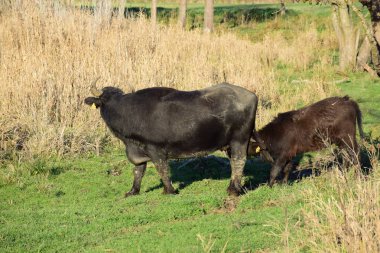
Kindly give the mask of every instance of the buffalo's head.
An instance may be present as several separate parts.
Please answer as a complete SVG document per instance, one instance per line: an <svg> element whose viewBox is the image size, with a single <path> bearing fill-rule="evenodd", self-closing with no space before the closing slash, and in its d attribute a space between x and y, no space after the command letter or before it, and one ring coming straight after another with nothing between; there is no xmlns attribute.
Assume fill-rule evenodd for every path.
<svg viewBox="0 0 380 253"><path fill-rule="evenodd" d="M112 97L116 95L121 95L125 93L120 89L115 87L106 87L100 90L96 89L95 85L93 84L90 90L91 94L92 92L93 97L88 97L84 100L85 104L92 106L90 107L98 108L100 107L109 101Z"/></svg>

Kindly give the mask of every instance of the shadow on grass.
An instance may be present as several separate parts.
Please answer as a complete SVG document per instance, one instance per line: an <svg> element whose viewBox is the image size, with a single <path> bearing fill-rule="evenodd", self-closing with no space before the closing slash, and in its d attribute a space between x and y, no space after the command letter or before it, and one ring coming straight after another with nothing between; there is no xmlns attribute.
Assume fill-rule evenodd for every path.
<svg viewBox="0 0 380 253"><path fill-rule="evenodd" d="M230 178L231 172L229 158L217 157L213 155L208 156L188 159L174 160L170 161L171 177L172 182L179 183L179 190L180 190L197 181L201 181L204 179L213 179L217 180ZM155 186L148 188L146 192L152 191L159 188L163 187L162 181L161 183Z"/></svg>
<svg viewBox="0 0 380 253"><path fill-rule="evenodd" d="M367 143L370 143L368 147L362 147L360 151L360 155L361 167L363 174L368 175L373 169L371 161L375 160L380 161L380 138L378 138L374 140L369 136L366 140Z"/></svg>
<svg viewBox="0 0 380 253"><path fill-rule="evenodd" d="M179 183L179 190L183 189L188 186L197 181L201 181L205 179L221 180L222 179L230 179L231 175L231 171L229 159L225 157L218 157L210 154L209 156L184 160L174 160L170 162L171 174L171 180L175 183ZM258 158L252 158L247 160L244 170L245 183L243 187L247 190L253 190L260 186L268 182L271 164L267 163ZM310 165L310 168L293 171L289 178L289 183L292 184L293 182L312 175L315 174L315 170ZM147 189L146 193L163 187L163 183L161 183ZM299 155L294 160L294 166L297 167L303 155Z"/></svg>
<svg viewBox="0 0 380 253"><path fill-rule="evenodd" d="M218 157L210 154L209 156L184 160L174 160L170 162L171 172L171 180L176 183L179 183L179 190L183 189L194 182L206 179L220 180L223 179L230 179L231 173L229 158L223 157ZM322 170L330 170L336 168L338 163L342 169L343 162L342 158L338 156L332 161L323 161L320 165L313 163L312 155L306 153L298 155L292 159L293 169L289 176L288 183L290 185L303 179L312 176L319 176ZM261 185L267 183L269 179L271 164L265 162L258 158L252 158L247 160L244 170L245 183L244 188L249 191L254 190ZM360 153L361 169L364 175L368 175L372 171L371 159L375 159L380 160L380 154L379 149L380 141L378 140L372 144L375 150L370 150L366 148L361 149ZM164 187L161 183L150 188L148 188L146 192L152 191ZM280 179L284 175L280 175Z"/></svg>

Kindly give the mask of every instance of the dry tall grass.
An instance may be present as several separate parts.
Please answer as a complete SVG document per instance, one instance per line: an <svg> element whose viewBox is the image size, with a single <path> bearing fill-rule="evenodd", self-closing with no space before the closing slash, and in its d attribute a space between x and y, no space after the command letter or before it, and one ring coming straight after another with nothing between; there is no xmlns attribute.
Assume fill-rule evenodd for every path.
<svg viewBox="0 0 380 253"><path fill-rule="evenodd" d="M354 182L348 183L344 176L340 175L336 175L333 179L334 186L331 190L336 191L336 196L332 196L327 199L318 194L312 197L311 207L313 209L305 213L306 225L308 233L307 239L304 243L316 252L380 252L380 182L377 180L359 180Z"/></svg>
<svg viewBox="0 0 380 253"><path fill-rule="evenodd" d="M372 170L369 175L362 174L362 171L354 167L350 171L341 170L338 165L330 171L325 171L321 177L312 181L310 185L303 191L302 196L306 204L301 213L299 222L292 228L293 232L292 238L286 230L287 237L291 242L289 251L331 252L380 252L380 167L378 162L379 156L379 150L372 145L367 151L370 157Z"/></svg>
<svg viewBox="0 0 380 253"><path fill-rule="evenodd" d="M255 1L249 0L215 0L215 3L218 4L222 3L227 4L241 4L246 3L244 4L261 3L275 3L279 4L279 1L273 0L253 0ZM71 2L75 2L88 5L98 2L105 2L113 4L113 6L118 6L120 2L119 0L81 0L77 1L73 0L60 0L62 1ZM149 0L129 0L128 3L142 3L149 4L152 2ZM193 1L189 1L189 3L197 3L202 4L205 2L202 0L191 0ZM158 3L172 3L175 1L171 0L163 0Z"/></svg>
<svg viewBox="0 0 380 253"><path fill-rule="evenodd" d="M318 59L323 58L323 64L330 61L329 56L315 58L321 40L312 26L308 32L300 32L297 41L290 42L278 36L264 38L261 43L253 44L228 33L210 36L203 35L200 31L183 31L177 27L152 27L146 18L128 19L122 20L110 18L107 11L98 11L94 14L66 7L57 1L13 1L0 14L0 150L2 158L17 149L22 150L21 154L30 155L70 154L97 150L111 139L97 112L83 105L83 99L89 95L89 85L95 78L100 77L99 86L117 86L129 92L131 87L138 89L155 86L168 86L186 90L202 88L220 82L227 81L244 87L257 93L261 101L270 101L271 108L259 107L258 126L262 125L268 121L273 114L267 112L270 108L272 112L293 108L300 102L307 103L330 95L334 89L324 84L323 80L315 80L310 84L300 85L290 99L282 99L287 96L280 93L275 68L280 61L302 70ZM315 93L315 87L321 88Z"/></svg>

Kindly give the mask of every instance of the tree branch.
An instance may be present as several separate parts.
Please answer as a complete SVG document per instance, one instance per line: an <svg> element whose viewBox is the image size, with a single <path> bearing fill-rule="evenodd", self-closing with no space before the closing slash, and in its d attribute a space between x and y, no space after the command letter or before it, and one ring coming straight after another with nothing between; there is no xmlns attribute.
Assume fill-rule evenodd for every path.
<svg viewBox="0 0 380 253"><path fill-rule="evenodd" d="M376 71L371 68L367 63L360 63L361 66L373 77L374 77L378 78L379 76Z"/></svg>
<svg viewBox="0 0 380 253"><path fill-rule="evenodd" d="M361 23L365 31L368 38L371 43L371 47L375 49L377 48L377 43L376 43L372 29L370 29L365 19L365 18L361 12L356 6L352 5L352 9L360 19L361 21Z"/></svg>

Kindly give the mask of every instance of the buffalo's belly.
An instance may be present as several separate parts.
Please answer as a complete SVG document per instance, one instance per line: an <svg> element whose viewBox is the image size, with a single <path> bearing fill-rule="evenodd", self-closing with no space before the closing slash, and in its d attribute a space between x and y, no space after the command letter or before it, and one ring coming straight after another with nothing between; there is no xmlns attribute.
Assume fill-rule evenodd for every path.
<svg viewBox="0 0 380 253"><path fill-rule="evenodd" d="M184 140L180 142L169 143L166 147L167 151L169 157L174 158L199 157L207 155L208 154L221 149L225 147L229 144L229 139L225 138L224 134L219 135L217 134L213 135L211 134L204 138L194 137Z"/></svg>
<svg viewBox="0 0 380 253"><path fill-rule="evenodd" d="M189 158L204 157L217 150L210 150L208 151L200 151L196 152L180 153L177 152L171 153L168 154L168 158L171 159L182 159Z"/></svg>
<svg viewBox="0 0 380 253"><path fill-rule="evenodd" d="M231 126L220 121L216 119L211 119L206 121L200 122L191 127L179 129L172 129L166 133L162 144L173 154L187 154L198 153L204 151L213 151L217 150L226 145L230 143L232 134ZM168 135L166 134L171 133Z"/></svg>

